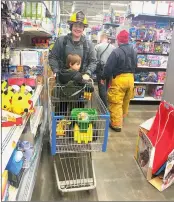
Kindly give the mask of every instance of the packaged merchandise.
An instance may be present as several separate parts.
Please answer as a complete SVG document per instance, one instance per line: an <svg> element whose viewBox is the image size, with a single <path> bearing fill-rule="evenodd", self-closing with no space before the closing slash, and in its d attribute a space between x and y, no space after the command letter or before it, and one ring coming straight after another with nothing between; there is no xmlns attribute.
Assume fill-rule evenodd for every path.
<svg viewBox="0 0 174 202"><path fill-rule="evenodd" d="M32 4L31 7L31 11L32 19L36 19L37 17L37 3L35 2L30 3Z"/></svg>
<svg viewBox="0 0 174 202"><path fill-rule="evenodd" d="M163 46L162 43L154 43L154 53L158 53L161 54L163 50Z"/></svg>
<svg viewBox="0 0 174 202"><path fill-rule="evenodd" d="M138 62L137 66L139 66L148 67L148 63L147 56L145 55L138 55L137 58Z"/></svg>
<svg viewBox="0 0 174 202"><path fill-rule="evenodd" d="M145 40L150 41L156 40L155 39L156 35L156 31L154 29L150 29L150 28L146 30Z"/></svg>
<svg viewBox="0 0 174 202"><path fill-rule="evenodd" d="M129 29L129 36L131 40L135 40L136 39L136 35L137 29L134 27L133 27Z"/></svg>
<svg viewBox="0 0 174 202"><path fill-rule="evenodd" d="M32 50L30 51L21 51L21 65L30 66L35 66L40 65L39 54L39 52L37 51Z"/></svg>
<svg viewBox="0 0 174 202"><path fill-rule="evenodd" d="M147 55L147 62L149 67L160 67L161 66L160 57L161 56L153 55Z"/></svg>
<svg viewBox="0 0 174 202"><path fill-rule="evenodd" d="M155 98L156 99L157 99L161 100L162 99L163 91L163 86L151 86L149 89L149 95Z"/></svg>
<svg viewBox="0 0 174 202"><path fill-rule="evenodd" d="M160 66L162 68L167 68L168 60L168 56L159 56Z"/></svg>
<svg viewBox="0 0 174 202"><path fill-rule="evenodd" d="M146 82L158 82L158 77L157 73L153 72L149 72L147 78L146 77Z"/></svg>
<svg viewBox="0 0 174 202"><path fill-rule="evenodd" d="M166 72L158 72L158 83L164 83L166 76Z"/></svg>
<svg viewBox="0 0 174 202"><path fill-rule="evenodd" d="M141 28L137 30L137 40L145 40L146 38L147 30L145 28Z"/></svg>
<svg viewBox="0 0 174 202"><path fill-rule="evenodd" d="M146 87L147 86L135 86L134 91L134 97L137 98L144 98L145 97Z"/></svg>
<svg viewBox="0 0 174 202"><path fill-rule="evenodd" d="M11 52L10 65L16 65L16 66L21 64L20 59L20 51L16 50L14 50L12 51Z"/></svg>
<svg viewBox="0 0 174 202"><path fill-rule="evenodd" d="M143 42L138 42L137 41L136 46L137 53L144 53L145 51L145 43Z"/></svg>
<svg viewBox="0 0 174 202"><path fill-rule="evenodd" d="M169 54L170 50L170 44L168 43L163 43L162 46L162 54Z"/></svg>
<svg viewBox="0 0 174 202"><path fill-rule="evenodd" d="M156 32L156 40L159 41L165 41L166 39L166 31L163 27L162 29L158 29Z"/></svg>
<svg viewBox="0 0 174 202"><path fill-rule="evenodd" d="M146 82L148 77L148 72L140 72L139 75L139 81L142 82Z"/></svg>
<svg viewBox="0 0 174 202"><path fill-rule="evenodd" d="M2 182L1 180L2 184L1 192L2 196L1 194L1 201L4 197L5 193L7 184L8 184L8 172L6 169L2 174Z"/></svg>

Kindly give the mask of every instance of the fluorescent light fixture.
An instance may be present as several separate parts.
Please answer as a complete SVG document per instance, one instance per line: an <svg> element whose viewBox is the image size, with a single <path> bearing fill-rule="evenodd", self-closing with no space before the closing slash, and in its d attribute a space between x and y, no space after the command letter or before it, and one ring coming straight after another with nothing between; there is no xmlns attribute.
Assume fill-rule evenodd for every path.
<svg viewBox="0 0 174 202"><path fill-rule="evenodd" d="M112 3L109 5L114 6L127 7L127 4L117 3Z"/></svg>

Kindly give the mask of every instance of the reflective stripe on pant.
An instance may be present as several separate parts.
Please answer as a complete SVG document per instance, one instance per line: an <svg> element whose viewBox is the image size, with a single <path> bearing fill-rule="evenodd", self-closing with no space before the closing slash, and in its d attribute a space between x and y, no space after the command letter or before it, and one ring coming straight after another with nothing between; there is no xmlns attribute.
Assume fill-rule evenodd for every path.
<svg viewBox="0 0 174 202"><path fill-rule="evenodd" d="M108 102L111 120L111 125L114 127L122 127L123 121L123 117L127 115L129 107L130 99L133 98L134 86L134 75L129 73L127 74L122 74L118 76L114 79L112 79L111 84L111 86L108 91Z"/></svg>

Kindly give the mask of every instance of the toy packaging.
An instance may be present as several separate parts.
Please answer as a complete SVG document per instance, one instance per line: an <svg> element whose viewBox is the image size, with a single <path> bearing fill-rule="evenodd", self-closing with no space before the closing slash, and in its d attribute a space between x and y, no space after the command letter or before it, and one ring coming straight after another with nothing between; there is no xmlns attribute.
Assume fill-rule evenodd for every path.
<svg viewBox="0 0 174 202"><path fill-rule="evenodd" d="M158 83L164 83L166 76L166 72L158 72Z"/></svg>
<svg viewBox="0 0 174 202"><path fill-rule="evenodd" d="M156 33L154 29L147 29L146 32L145 40L149 41L153 41L155 39L155 35Z"/></svg>
<svg viewBox="0 0 174 202"><path fill-rule="evenodd" d="M136 38L136 33L137 31L135 27L133 27L129 29L129 36L131 40L135 40Z"/></svg>
<svg viewBox="0 0 174 202"><path fill-rule="evenodd" d="M145 28L140 28L142 29L138 29L137 32L137 40L145 40L146 39L146 35L147 31Z"/></svg>
<svg viewBox="0 0 174 202"><path fill-rule="evenodd" d="M147 55L148 66L151 67L160 67L161 66L160 57L161 56L153 55Z"/></svg>
<svg viewBox="0 0 174 202"><path fill-rule="evenodd" d="M21 64L20 59L20 51L14 50L16 51L11 51L10 65L12 65L17 66Z"/></svg>
<svg viewBox="0 0 174 202"><path fill-rule="evenodd" d="M147 86L135 86L134 91L134 97L137 98L144 98L145 97L146 87Z"/></svg>
<svg viewBox="0 0 174 202"><path fill-rule="evenodd" d="M148 67L148 63L147 56L145 55L138 55L137 58L138 62L137 66L142 67Z"/></svg>
<svg viewBox="0 0 174 202"><path fill-rule="evenodd" d="M163 86L150 86L148 90L149 93L148 94L158 100L161 100L163 92Z"/></svg>
<svg viewBox="0 0 174 202"><path fill-rule="evenodd" d="M137 41L136 46L137 53L144 53L145 51L145 43L143 42L138 42Z"/></svg>
<svg viewBox="0 0 174 202"><path fill-rule="evenodd" d="M159 56L160 66L162 68L167 68L168 60L168 56Z"/></svg>
<svg viewBox="0 0 174 202"><path fill-rule="evenodd" d="M156 82L154 83L158 82L158 77L157 73L153 72L149 72L147 78L146 77L146 82Z"/></svg>
<svg viewBox="0 0 174 202"><path fill-rule="evenodd" d="M160 53L161 54L163 50L163 47L161 43L155 43L154 46L154 53Z"/></svg>
<svg viewBox="0 0 174 202"><path fill-rule="evenodd" d="M170 50L170 44L168 43L163 43L162 46L162 54L169 54Z"/></svg>

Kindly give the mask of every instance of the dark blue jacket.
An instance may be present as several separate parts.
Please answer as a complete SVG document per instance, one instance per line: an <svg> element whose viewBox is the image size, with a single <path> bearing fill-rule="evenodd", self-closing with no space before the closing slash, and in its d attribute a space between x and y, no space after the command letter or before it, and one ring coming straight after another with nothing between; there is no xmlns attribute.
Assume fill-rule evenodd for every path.
<svg viewBox="0 0 174 202"><path fill-rule="evenodd" d="M137 54L133 48L132 45L126 44L124 44L113 50L107 61L102 79L109 79L114 78L118 75L125 73L135 73L135 69L137 68Z"/></svg>

